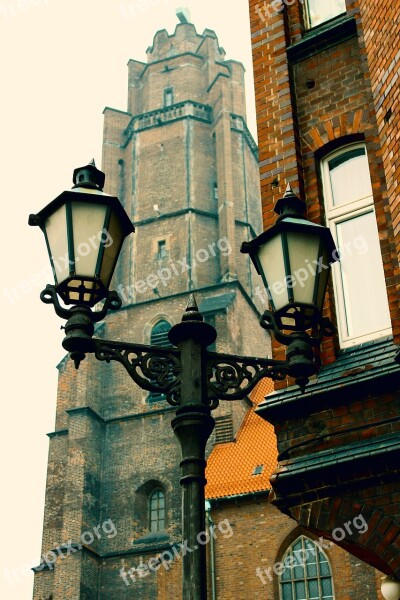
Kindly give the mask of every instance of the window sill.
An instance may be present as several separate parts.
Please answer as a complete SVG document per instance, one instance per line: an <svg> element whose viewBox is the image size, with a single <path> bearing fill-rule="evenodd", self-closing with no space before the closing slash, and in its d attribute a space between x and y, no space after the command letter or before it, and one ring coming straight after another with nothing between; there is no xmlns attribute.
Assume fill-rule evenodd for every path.
<svg viewBox="0 0 400 600"><path fill-rule="evenodd" d="M307 31L302 40L288 47L287 52L288 60L293 64L295 64L333 47L350 39L357 36L357 30L355 18L343 15L321 24L312 29Z"/></svg>
<svg viewBox="0 0 400 600"><path fill-rule="evenodd" d="M360 336L356 338L346 339L340 340L340 349L345 350L351 348L356 348L365 344L376 341L378 343L383 338L393 338L393 333L390 327L386 329L378 332L376 332Z"/></svg>

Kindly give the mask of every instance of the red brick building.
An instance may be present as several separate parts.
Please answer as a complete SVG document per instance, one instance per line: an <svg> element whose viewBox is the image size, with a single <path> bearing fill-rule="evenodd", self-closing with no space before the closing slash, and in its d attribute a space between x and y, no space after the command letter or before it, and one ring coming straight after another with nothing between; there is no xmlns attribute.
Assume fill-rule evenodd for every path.
<svg viewBox="0 0 400 600"><path fill-rule="evenodd" d="M399 279L399 99L400 31L398 2L345 1L319 2L312 0L265 2L249 1L252 36L264 229L275 221L274 206L288 183L307 203L309 219L329 226L341 253L341 263L334 265L324 311L337 328L337 335L322 342L322 369L303 395L288 382L276 385L275 389L257 409L258 414L274 425L278 443L278 467L272 477L273 503L310 532L324 536L386 574L400 577L399 440L400 369L395 359L400 340ZM347 532L340 541L331 533L357 514L363 515L369 527L365 532ZM281 358L285 350L274 343L274 355Z"/></svg>

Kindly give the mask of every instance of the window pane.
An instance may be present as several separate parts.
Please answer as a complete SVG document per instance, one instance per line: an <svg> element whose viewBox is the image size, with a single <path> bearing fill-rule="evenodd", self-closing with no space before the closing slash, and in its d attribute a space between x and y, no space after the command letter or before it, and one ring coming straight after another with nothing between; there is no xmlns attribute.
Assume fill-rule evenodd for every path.
<svg viewBox="0 0 400 600"><path fill-rule="evenodd" d="M316 563L307 559L307 575L311 577L316 577L317 575L317 567Z"/></svg>
<svg viewBox="0 0 400 600"><path fill-rule="evenodd" d="M321 580L321 584L323 596L332 596L332 588L331 579L329 578L325 578Z"/></svg>
<svg viewBox="0 0 400 600"><path fill-rule="evenodd" d="M338 244L342 259L336 268L340 269L344 301L346 336L355 337L383 330L390 327L390 318L379 241L377 227L374 211L352 218L337 225Z"/></svg>
<svg viewBox="0 0 400 600"><path fill-rule="evenodd" d="M346 7L345 0L308 0L310 22L311 28L321 23L339 15L346 12Z"/></svg>
<svg viewBox="0 0 400 600"><path fill-rule="evenodd" d="M372 188L370 178L368 161L364 148L360 148L341 154L340 156L329 161L330 176L332 191L332 200L334 206L346 204L365 198L372 196Z"/></svg>
<svg viewBox="0 0 400 600"><path fill-rule="evenodd" d="M292 578L291 570L289 566L288 565L282 575L282 581L290 581Z"/></svg>
<svg viewBox="0 0 400 600"><path fill-rule="evenodd" d="M292 585L291 583L289 584L283 584L282 587L282 599L285 600L293 600L292 591Z"/></svg>
<svg viewBox="0 0 400 600"><path fill-rule="evenodd" d="M300 541L293 545L292 548L292 552L295 552L299 550L302 550L302 544L301 539Z"/></svg>
<svg viewBox="0 0 400 600"><path fill-rule="evenodd" d="M295 568L293 570L293 574L295 579L299 579L304 578L304 568L301 566L295 566ZM295 564L299 564L297 560Z"/></svg>
<svg viewBox="0 0 400 600"><path fill-rule="evenodd" d="M320 571L321 575L329 575L330 573L328 562L320 560Z"/></svg>
<svg viewBox="0 0 400 600"><path fill-rule="evenodd" d="M307 600L305 582L303 581L299 581L301 582L295 582L295 594L296 600Z"/></svg>
<svg viewBox="0 0 400 600"><path fill-rule="evenodd" d="M315 600L315 599L319 600L319 592L318 581L315 579L308 581L308 587L309 599L311 600Z"/></svg>

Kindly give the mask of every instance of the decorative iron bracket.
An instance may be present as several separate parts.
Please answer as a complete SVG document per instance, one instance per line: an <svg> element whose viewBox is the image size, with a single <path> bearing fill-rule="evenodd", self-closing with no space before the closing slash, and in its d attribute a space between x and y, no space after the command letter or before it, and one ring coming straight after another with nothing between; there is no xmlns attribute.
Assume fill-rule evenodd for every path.
<svg viewBox="0 0 400 600"><path fill-rule="evenodd" d="M165 349L147 345L135 344L114 341L95 339L95 355L98 360L109 362L113 360L121 363L131 377L141 388L151 392L165 394L167 402L174 407L180 405L181 363L180 351L175 349ZM207 352L207 375L208 397L211 408L217 408L219 400L239 400L247 396L260 380L266 377L276 380L283 380L289 373L288 364L284 361L278 361L271 359L265 359Z"/></svg>
<svg viewBox="0 0 400 600"><path fill-rule="evenodd" d="M94 353L98 360L109 362L113 360L121 363L131 377L139 387L148 391L166 395L169 405L176 406L180 404L180 383L181 363L179 350L161 348L154 346L97 339L94 339L95 347Z"/></svg>
<svg viewBox="0 0 400 600"><path fill-rule="evenodd" d="M53 304L57 315L68 320L65 327L66 335L63 344L78 368L87 353L94 353L98 360L107 362L114 361L120 362L138 386L150 392L165 394L167 402L173 406L181 406L181 384L182 364L184 357L179 349L137 344L93 338L94 330L94 323L101 321L109 311L121 308L122 302L116 292L110 292L101 310L95 312L87 307L77 306L67 309L61 306L54 286L48 285L41 295L42 301L47 304ZM249 357L209 352L204 347L206 371L206 395L210 409L217 408L219 400L237 400L245 398L263 377L281 381L287 376L294 376L303 391L309 376L317 372L318 364L314 356L312 347L317 346L322 335L326 335L331 324L323 319L314 337L301 333L285 334L278 329L273 314L266 310L261 320L262 327L273 331L277 340L288 346L286 361L264 358ZM204 331L198 328L205 325L193 297L189 304L180 326L173 326L181 331L184 326L184 336L204 337ZM208 343L202 338L203 347Z"/></svg>
<svg viewBox="0 0 400 600"><path fill-rule="evenodd" d="M218 400L235 400L242 399L249 394L260 380L267 377L276 380L283 380L289 373L289 364L285 361L280 361L272 359L264 359L252 357L247 357L207 352L207 367L208 391L209 399L214 402Z"/></svg>

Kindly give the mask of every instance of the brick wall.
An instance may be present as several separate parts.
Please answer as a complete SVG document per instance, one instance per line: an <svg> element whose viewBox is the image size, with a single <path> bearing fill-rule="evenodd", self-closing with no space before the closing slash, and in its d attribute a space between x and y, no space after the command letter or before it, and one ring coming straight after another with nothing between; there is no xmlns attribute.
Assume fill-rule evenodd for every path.
<svg viewBox="0 0 400 600"><path fill-rule="evenodd" d="M400 25L398 17L398 7L396 3L386 0L376 3L360 0L360 18L358 22L361 54L364 61L364 70L371 83L375 113L378 124L380 152L383 161L385 182L385 195L388 199L390 212L387 216L391 221L394 231L394 240L388 240L392 253L397 255L398 261L400 256L400 210L399 195L400 173L400 159L398 150L400 125L400 55L398 42L400 34ZM398 263L394 263L393 277L388 282L388 292L392 306L397 306L393 311L393 326L395 341L400 342L400 317L398 300L400 287Z"/></svg>
<svg viewBox="0 0 400 600"><path fill-rule="evenodd" d="M399 308L398 295L398 261L393 243L393 226L397 228L394 190L398 171L398 158L389 150L398 131L398 113L385 125L382 105L378 108L375 88L380 85L379 99L383 100L386 88L378 83L386 68L388 81L389 96L386 100L387 109L398 104L398 85L396 88L396 52L382 49L396 48L396 43L380 44L379 40L387 34L390 41L398 30L394 17L388 21L394 25L382 28L384 6L377 15L372 2L361 2L361 20L357 2L348 3L348 16L354 15L358 24L358 36L294 63L288 60L287 47L302 39L305 27L298 2L280 12L271 10L267 15L257 12L263 5L253 0L249 4L252 37L257 119L260 153L260 167L264 228L270 227L277 218L273 210L276 201L282 196L287 182L291 182L295 192L307 199L308 218L316 222L324 222L322 188L318 173L319 155L323 149L336 147L341 140L364 139L368 151L376 214L394 335L398 339ZM332 362L337 350L337 339L325 340L322 346L322 356L325 363ZM325 312L335 323L335 312L330 287L325 305ZM274 342L274 351L277 358L283 358L284 349ZM367 28L367 52L362 35L363 29ZM381 33L373 36L373 31L379 29ZM369 58L368 66L365 57L366 51ZM287 385L278 383L277 389Z"/></svg>
<svg viewBox="0 0 400 600"><path fill-rule="evenodd" d="M217 598L221 600L244 600L260 598L279 599L279 578L273 570L274 565L281 561L289 546L302 534L316 540L320 539L302 527L297 526L294 520L282 514L265 498L244 498L213 503L212 516L215 527L227 519L233 532L231 537L223 536L219 531L215 541ZM335 596L339 599L359 600L361 597L370 600L380 599L380 573L352 556L335 544L324 550L331 565ZM227 532L227 525L222 530Z"/></svg>
<svg viewBox="0 0 400 600"><path fill-rule="evenodd" d="M271 5L249 0L252 35L258 129L260 145L260 167L264 228L268 228L275 221L274 204L283 192L287 181L292 182L295 192L306 199L309 220L325 224L323 193L319 172L320 157L345 143L364 140L368 154L377 224L395 342L399 344L398 243L398 155L393 150L395 139L399 137L398 104L398 50L399 24L393 3L377 3L365 0L347 2L347 20L342 17L321 29L310 32L306 31L300 3L296 2L280 11L263 11ZM351 539L341 545L355 555L388 573L399 572L398 552L395 539L399 532L397 502L399 486L395 483L398 458L388 450L388 463L384 468L371 455L369 463L358 459L357 448L366 448L387 436L393 442L398 436L398 387L393 381L384 388L353 387L350 395L344 391L354 373L344 367L338 388L327 405L323 389L312 398L298 398L288 413L275 418L273 410L268 413L268 399L264 416L274 424L281 456L278 468L271 481L276 491L274 502L285 512L315 532L322 531L327 537L341 509L337 509L338 495L345 496L355 510L365 510L372 519L368 535L359 540ZM338 338L324 340L322 347L323 365L335 363L339 349ZM329 451L338 458L335 481L330 480L319 452ZM335 324L334 290L329 285L324 310ZM325 501L329 506L332 519L313 518ZM340 468L340 450L356 458ZM311 462L298 468L303 481L294 477L297 459ZM275 358L284 358L284 348L273 342ZM336 27L336 39L329 45L329 27ZM293 381L275 385L279 392ZM361 368L374 369L366 358ZM271 399L271 403L288 398L283 395ZM313 459L321 461L317 470ZM375 306L369 306L370 311L380 310ZM375 519L379 523L380 531L375 528ZM287 474L287 484L280 487Z"/></svg>

